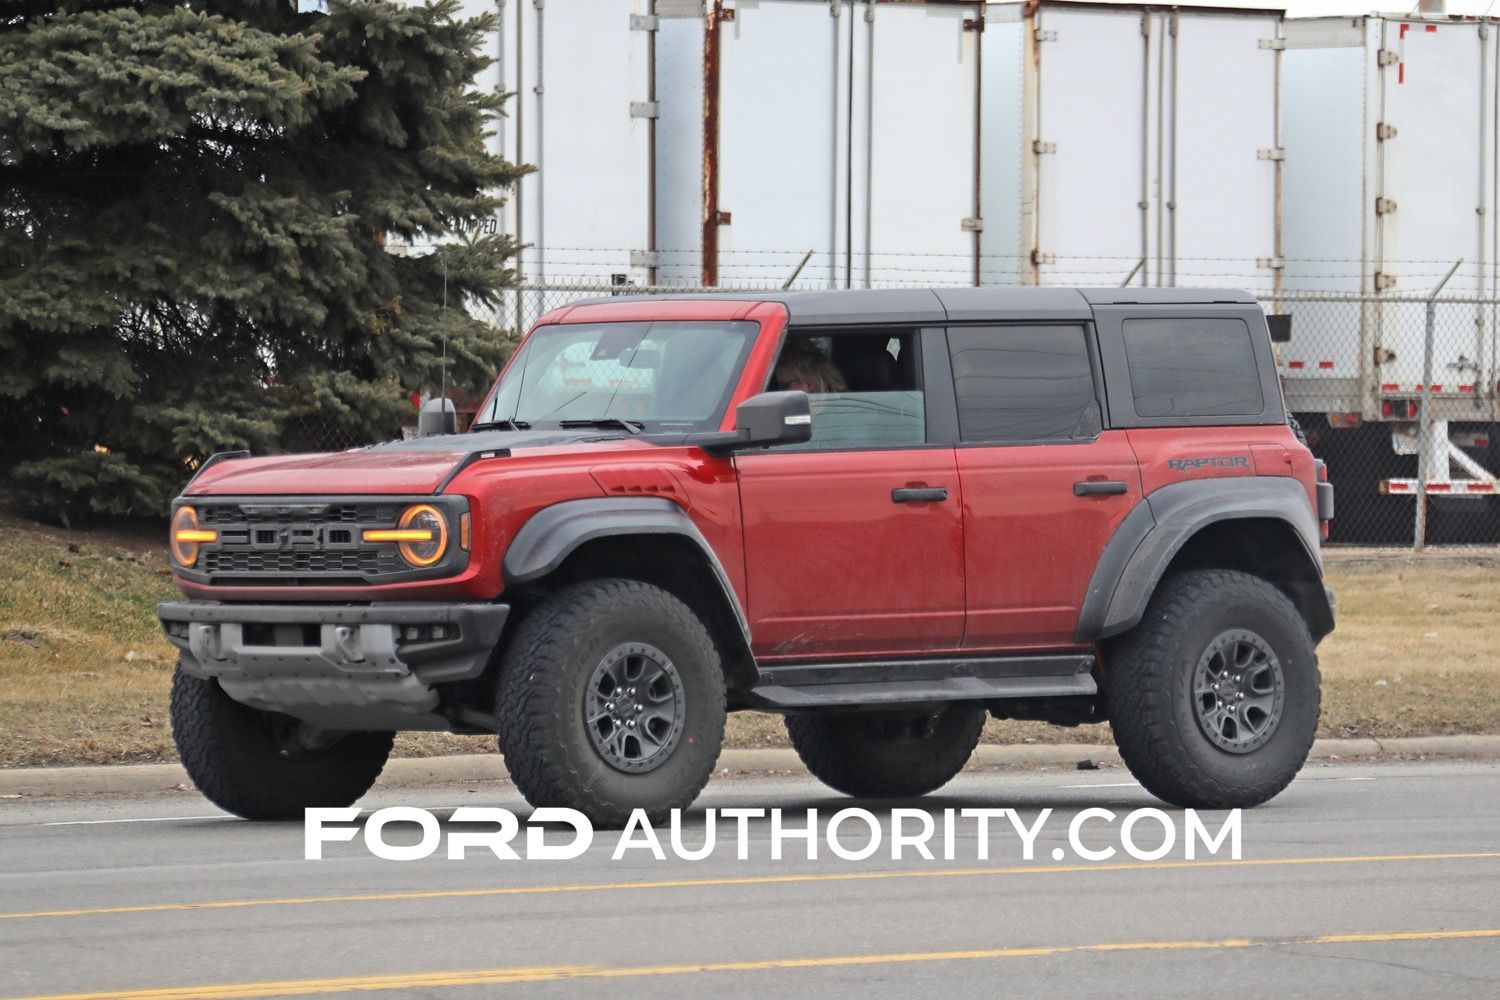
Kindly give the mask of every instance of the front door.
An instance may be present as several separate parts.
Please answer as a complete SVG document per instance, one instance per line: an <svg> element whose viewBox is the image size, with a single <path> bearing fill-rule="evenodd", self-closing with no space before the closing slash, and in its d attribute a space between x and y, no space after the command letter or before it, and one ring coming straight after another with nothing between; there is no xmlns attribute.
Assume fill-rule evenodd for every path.
<svg viewBox="0 0 1500 1000"><path fill-rule="evenodd" d="M783 347L771 388L798 388L810 393L814 435L809 443L736 456L744 523L748 607L755 654L761 660L848 656L890 657L957 649L962 639L964 612L962 493L952 444L931 444L917 331L861 330L808 336L791 333Z"/></svg>

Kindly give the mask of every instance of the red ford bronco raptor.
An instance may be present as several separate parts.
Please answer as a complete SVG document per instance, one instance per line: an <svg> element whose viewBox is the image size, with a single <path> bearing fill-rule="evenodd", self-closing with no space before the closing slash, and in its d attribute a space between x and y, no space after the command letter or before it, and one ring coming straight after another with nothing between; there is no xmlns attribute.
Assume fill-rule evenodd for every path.
<svg viewBox="0 0 1500 1000"><path fill-rule="evenodd" d="M210 458L173 505L169 543L181 600L159 606L166 635L182 652L171 699L174 734L188 774L209 799L240 816L271 819L356 801L378 778L398 729L496 733L510 775L531 804L575 807L602 825L689 805L713 772L728 710L781 712L795 749L816 777L851 796L906 797L937 790L965 765L988 715L1069 725L1108 721L1131 773L1169 804L1214 808L1258 805L1285 788L1307 757L1320 712L1316 644L1335 624L1319 551L1334 506L1331 485L1287 418L1262 309L1245 293L1215 290L971 288L614 298L568 306L541 317L504 369L471 428L335 454Z"/></svg>

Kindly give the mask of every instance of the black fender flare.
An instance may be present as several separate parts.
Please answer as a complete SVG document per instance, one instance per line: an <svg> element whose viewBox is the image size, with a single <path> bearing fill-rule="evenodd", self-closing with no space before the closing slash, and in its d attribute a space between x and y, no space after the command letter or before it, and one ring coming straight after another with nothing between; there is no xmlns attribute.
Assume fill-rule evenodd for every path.
<svg viewBox="0 0 1500 1000"><path fill-rule="evenodd" d="M1322 580L1319 523L1303 485L1294 478L1254 476L1191 480L1164 486L1145 497L1119 525L1095 567L1080 611L1075 638L1081 642L1092 642L1124 633L1138 624L1165 571L1182 547L1203 528L1220 521L1253 519L1285 522L1299 541L1313 573ZM1319 585L1311 596L1314 614L1309 626L1316 638L1332 629L1333 611L1327 593Z"/></svg>
<svg viewBox="0 0 1500 1000"><path fill-rule="evenodd" d="M721 561L694 522L679 504L663 497L624 497L616 498L592 498L564 501L545 507L533 514L512 539L501 565L507 587L540 579L557 570L575 550L589 541L612 536L673 535L687 538L700 550L738 624L746 654L750 649L750 631L747 617Z"/></svg>

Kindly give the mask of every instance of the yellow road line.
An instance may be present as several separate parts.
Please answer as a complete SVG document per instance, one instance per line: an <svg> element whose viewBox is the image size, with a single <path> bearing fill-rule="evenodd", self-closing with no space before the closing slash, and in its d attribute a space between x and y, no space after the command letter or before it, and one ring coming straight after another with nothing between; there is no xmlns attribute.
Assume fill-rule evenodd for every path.
<svg viewBox="0 0 1500 1000"><path fill-rule="evenodd" d="M1071 873L1274 867L1307 865L1366 864L1487 859L1500 859L1499 852L1484 852L1273 858L1234 861L1221 859L965 868L750 876L615 883L588 883L472 889L411 891L324 896L229 900L0 913L0 920L10 920L345 903L410 901L637 890L649 890L812 883L1067 874Z"/></svg>
<svg viewBox="0 0 1500 1000"><path fill-rule="evenodd" d="M857 966L1006 959L1092 953L1196 951L1303 946L1465 940L1500 938L1500 928L1459 930L1337 934L1280 938L1126 942L945 951L915 952L618 967L578 966L509 967L315 979L303 979L111 992L41 995L16 1000L217 1000L376 991L508 985L551 981L687 975L709 973L813 969Z"/></svg>

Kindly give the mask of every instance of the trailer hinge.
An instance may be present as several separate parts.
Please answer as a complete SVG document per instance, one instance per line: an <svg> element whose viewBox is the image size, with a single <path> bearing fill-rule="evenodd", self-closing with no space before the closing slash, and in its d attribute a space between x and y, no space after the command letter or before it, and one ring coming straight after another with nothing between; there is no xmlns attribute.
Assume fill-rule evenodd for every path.
<svg viewBox="0 0 1500 1000"><path fill-rule="evenodd" d="M736 9L731 6L723 6L718 9L717 14L717 20L721 23L734 22L736 17Z"/></svg>
<svg viewBox="0 0 1500 1000"><path fill-rule="evenodd" d="M1377 53L1377 65L1384 67L1394 65L1400 62L1400 56L1397 52L1387 49L1380 49Z"/></svg>
<svg viewBox="0 0 1500 1000"><path fill-rule="evenodd" d="M968 217L961 220L961 231L968 232L982 232L984 227L983 219L978 217Z"/></svg>
<svg viewBox="0 0 1500 1000"><path fill-rule="evenodd" d="M1035 266L1046 264L1053 264L1057 261L1054 253L1045 253L1038 250L1033 250L1030 255L1031 263Z"/></svg>
<svg viewBox="0 0 1500 1000"><path fill-rule="evenodd" d="M630 117L635 118L656 119L660 117L660 103L652 101L633 101L629 107Z"/></svg>
<svg viewBox="0 0 1500 1000"><path fill-rule="evenodd" d="M1033 140L1032 147L1033 153L1038 155L1047 154L1052 154L1056 152L1056 143L1039 139Z"/></svg>
<svg viewBox="0 0 1500 1000"><path fill-rule="evenodd" d="M1039 28L1033 32L1035 42L1039 43L1048 42L1054 42L1058 40L1058 33L1054 30L1046 30Z"/></svg>
<svg viewBox="0 0 1500 1000"><path fill-rule="evenodd" d="M661 254L655 251L637 250L631 250L629 256L629 263L632 268L658 268L663 266Z"/></svg>
<svg viewBox="0 0 1500 1000"><path fill-rule="evenodd" d="M1376 272L1373 277L1373 282L1376 292L1388 290L1396 286L1397 282L1396 276L1383 272Z"/></svg>
<svg viewBox="0 0 1500 1000"><path fill-rule="evenodd" d="M1376 141L1386 141L1396 138L1398 133L1396 126L1382 122L1376 124L1375 133Z"/></svg>
<svg viewBox="0 0 1500 1000"><path fill-rule="evenodd" d="M1267 161L1283 161L1285 158L1285 150L1281 148L1257 149L1257 159Z"/></svg>
<svg viewBox="0 0 1500 1000"><path fill-rule="evenodd" d="M1258 48L1264 50L1276 50L1278 51L1286 49L1286 38L1267 38L1259 39L1258 44Z"/></svg>
<svg viewBox="0 0 1500 1000"><path fill-rule="evenodd" d="M633 31L645 31L650 32L659 30L659 17L655 15L632 14L629 18L629 28Z"/></svg>
<svg viewBox="0 0 1500 1000"><path fill-rule="evenodd" d="M966 32L983 32L985 27L984 18L965 18L962 23L962 30Z"/></svg>
<svg viewBox="0 0 1500 1000"><path fill-rule="evenodd" d="M1279 270L1285 268L1284 259L1280 257L1263 257L1257 259L1256 266L1260 268Z"/></svg>
<svg viewBox="0 0 1500 1000"><path fill-rule="evenodd" d="M732 212L720 210L715 212L711 215L709 220L712 225L730 225L732 220Z"/></svg>
<svg viewBox="0 0 1500 1000"><path fill-rule="evenodd" d="M1397 202L1393 199L1377 196L1375 200L1375 211L1378 216L1394 213L1397 209Z"/></svg>

